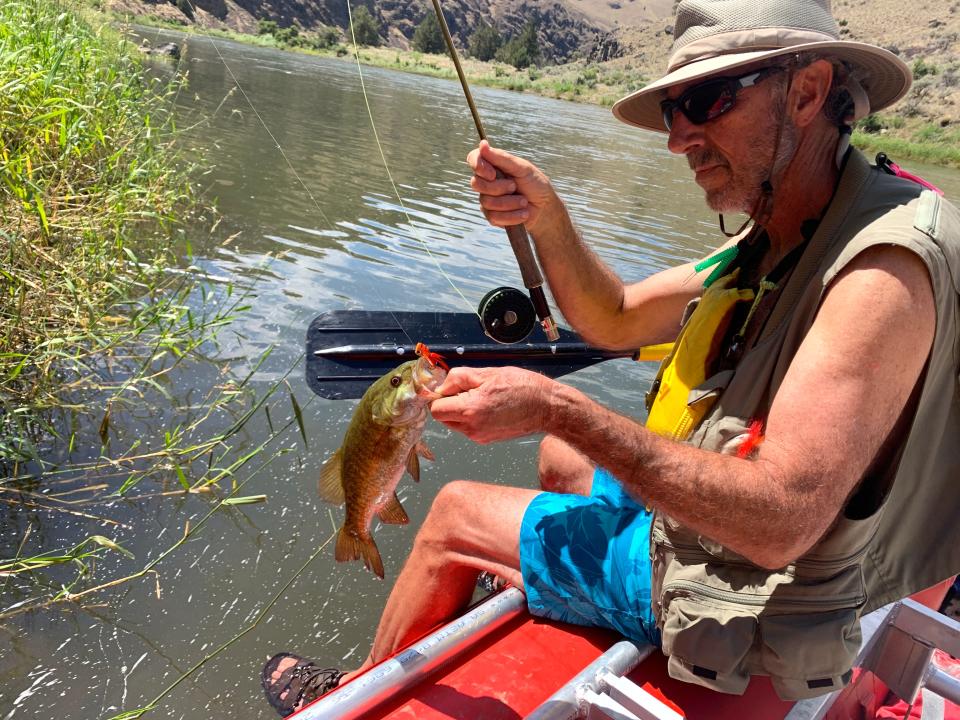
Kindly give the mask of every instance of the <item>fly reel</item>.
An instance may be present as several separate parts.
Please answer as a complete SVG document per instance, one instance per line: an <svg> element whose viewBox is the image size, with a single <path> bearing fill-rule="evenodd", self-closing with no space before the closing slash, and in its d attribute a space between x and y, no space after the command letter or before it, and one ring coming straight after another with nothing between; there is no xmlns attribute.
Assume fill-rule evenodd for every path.
<svg viewBox="0 0 960 720"><path fill-rule="evenodd" d="M488 337L501 344L509 344L521 342L528 337L536 323L536 313L532 302L528 295L515 288L504 286L493 289L487 293L480 302L478 312L483 330Z"/></svg>

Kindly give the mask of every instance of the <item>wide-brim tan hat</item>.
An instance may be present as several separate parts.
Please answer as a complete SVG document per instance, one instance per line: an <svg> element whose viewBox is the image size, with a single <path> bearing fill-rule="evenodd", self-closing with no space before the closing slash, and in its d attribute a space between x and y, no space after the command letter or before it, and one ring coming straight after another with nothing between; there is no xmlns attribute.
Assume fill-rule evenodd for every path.
<svg viewBox="0 0 960 720"><path fill-rule="evenodd" d="M735 75L738 68L766 64L780 56L789 56L799 52L814 52L846 62L851 68L852 75L865 91L871 113L890 106L906 94L912 82L911 68L890 51L870 44L839 39L839 28L830 11L829 0L681 0L676 11L675 39L664 77L621 99L613 107L613 114L623 122L653 131L666 132L660 105L669 88L711 76Z"/></svg>

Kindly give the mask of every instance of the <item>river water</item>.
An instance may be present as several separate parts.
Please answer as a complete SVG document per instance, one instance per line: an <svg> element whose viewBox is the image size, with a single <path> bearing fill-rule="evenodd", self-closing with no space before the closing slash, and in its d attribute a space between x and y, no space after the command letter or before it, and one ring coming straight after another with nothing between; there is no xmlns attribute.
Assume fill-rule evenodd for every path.
<svg viewBox="0 0 960 720"><path fill-rule="evenodd" d="M199 224L190 230L196 261L221 290L227 281L252 295L251 308L222 338L235 377L244 377L264 350L274 349L252 378L262 392L295 366L289 381L303 409L307 448L294 427L277 442L284 453L266 467L247 474L242 495L266 494L267 503L220 510L192 540L165 557L150 575L86 605L20 616L0 629L0 717L91 720L144 706L197 663L245 630L333 531L330 511L315 495L319 466L341 440L355 402L314 399L302 378L305 328L320 311L338 309L473 311L483 294L497 285L522 285L504 233L486 225L474 202L463 157L475 143L475 130L457 83L364 67L366 94L392 182L380 156L356 65L191 36L186 39L178 68L189 72L189 84L175 99L186 155L205 158L197 183L223 216L214 233ZM476 87L473 91L488 133L495 143L533 160L550 175L592 247L630 282L705 253L719 241L715 218L705 207L684 161L667 153L661 136L625 128L601 108ZM337 565L330 545L304 569L257 625L170 691L146 717L272 718L257 679L262 662L275 651L290 650L348 667L364 658L388 590L439 485L455 477L534 486L536 438L479 447L431 421L425 435L438 460L424 465L420 485L404 480L398 493L413 522L410 527L382 526L375 533L387 571L382 582L358 564ZM116 504L113 514L137 529L126 546L138 559L103 571L105 580L135 570L177 541L188 519L195 523L211 507L212 497ZM566 380L621 412L638 415L653 369L619 359L575 373ZM261 412L243 429L235 453L252 448L291 415L289 402L276 402L272 422ZM199 396L222 377L198 362L169 390L179 397ZM960 174L935 168L911 167L958 196ZM51 549L64 534L58 518L39 519ZM147 407L134 430L147 436L163 432ZM72 535L109 534L104 526L88 520L72 527ZM182 34L140 29L151 42L184 41Z"/></svg>

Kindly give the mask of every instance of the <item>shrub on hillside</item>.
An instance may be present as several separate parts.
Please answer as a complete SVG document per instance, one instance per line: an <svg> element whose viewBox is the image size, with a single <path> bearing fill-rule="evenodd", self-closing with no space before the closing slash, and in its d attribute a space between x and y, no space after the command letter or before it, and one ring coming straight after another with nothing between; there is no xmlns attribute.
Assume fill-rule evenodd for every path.
<svg viewBox="0 0 960 720"><path fill-rule="evenodd" d="M340 40L340 32L335 28L321 25L312 39L311 44L314 49L330 49L337 45Z"/></svg>
<svg viewBox="0 0 960 720"><path fill-rule="evenodd" d="M352 14L353 33L357 43L363 45L377 46L380 44L379 27L377 21L375 20L366 6L359 6Z"/></svg>
<svg viewBox="0 0 960 720"><path fill-rule="evenodd" d="M878 133L885 127L883 122L877 114L870 114L856 123L856 128L861 131L867 133Z"/></svg>
<svg viewBox="0 0 960 720"><path fill-rule="evenodd" d="M889 115L871 114L859 121L855 126L857 130L867 133L879 133L884 130L896 129L900 129L905 126L905 122L904 118L896 115Z"/></svg>
<svg viewBox="0 0 960 720"><path fill-rule="evenodd" d="M274 34L274 35L278 42L285 45L298 46L302 44L302 38L300 37L299 30L295 24L278 30Z"/></svg>
<svg viewBox="0 0 960 720"><path fill-rule="evenodd" d="M918 58L913 62L912 70L913 78L918 79L928 75L936 75L939 71L938 67L934 64L925 62L922 58Z"/></svg>
<svg viewBox="0 0 960 720"><path fill-rule="evenodd" d="M537 34L537 28L533 22L529 22L520 34L510 39L496 54L496 59L512 65L519 70L537 63L541 56Z"/></svg>
<svg viewBox="0 0 960 720"><path fill-rule="evenodd" d="M494 59L503 42L500 33L493 27L485 23L481 23L478 28L474 31L468 40L468 51L471 56L481 61L488 61Z"/></svg>
<svg viewBox="0 0 960 720"><path fill-rule="evenodd" d="M428 12L423 21L417 26L412 39L412 48L418 52L436 54L445 52L445 42L439 22L434 12Z"/></svg>

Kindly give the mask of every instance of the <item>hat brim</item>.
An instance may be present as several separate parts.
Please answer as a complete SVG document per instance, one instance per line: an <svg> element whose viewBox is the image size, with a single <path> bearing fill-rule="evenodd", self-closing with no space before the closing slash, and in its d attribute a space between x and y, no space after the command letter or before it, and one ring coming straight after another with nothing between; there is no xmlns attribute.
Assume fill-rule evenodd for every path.
<svg viewBox="0 0 960 720"><path fill-rule="evenodd" d="M725 74L733 70L797 52L820 52L847 62L858 68L857 76L867 93L872 113L893 104L906 94L912 82L912 73L910 67L890 51L873 45L851 41L823 41L767 50L723 54L690 63L681 67L639 90L617 101L612 108L614 116L627 124L662 133L668 132L663 120L660 104L670 88L703 78Z"/></svg>

